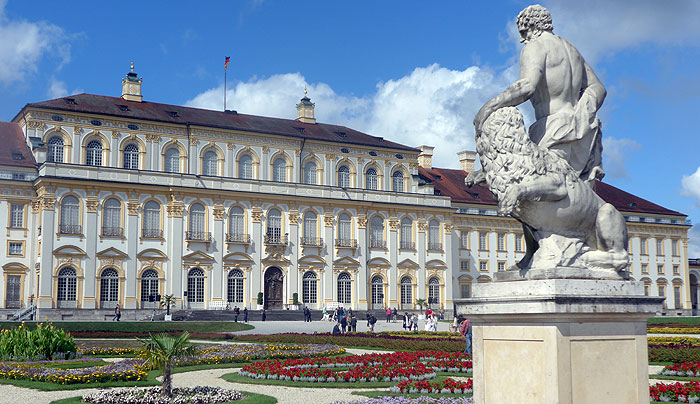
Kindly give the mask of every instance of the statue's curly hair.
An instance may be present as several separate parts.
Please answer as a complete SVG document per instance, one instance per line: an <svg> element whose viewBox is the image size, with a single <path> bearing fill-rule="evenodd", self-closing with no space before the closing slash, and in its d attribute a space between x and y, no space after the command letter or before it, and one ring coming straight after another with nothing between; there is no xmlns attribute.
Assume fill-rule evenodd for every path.
<svg viewBox="0 0 700 404"><path fill-rule="evenodd" d="M533 27L538 30L545 31L553 31L552 17L546 8L538 4L529 6L520 12L516 21L519 28L523 27L526 28Z"/></svg>

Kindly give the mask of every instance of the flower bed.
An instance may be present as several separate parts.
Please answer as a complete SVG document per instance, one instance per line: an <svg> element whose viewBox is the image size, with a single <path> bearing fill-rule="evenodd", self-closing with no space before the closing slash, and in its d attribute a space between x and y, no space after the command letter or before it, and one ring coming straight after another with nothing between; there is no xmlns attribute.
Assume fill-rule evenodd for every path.
<svg viewBox="0 0 700 404"><path fill-rule="evenodd" d="M382 396L362 401L343 402L339 401L334 402L330 404L408 404L473 404L473 399L470 397L427 397L409 398L401 397Z"/></svg>
<svg viewBox="0 0 700 404"><path fill-rule="evenodd" d="M696 337L689 337L686 336L682 337L647 337L649 345L661 346L668 345L674 345L679 344L695 346L700 345L700 338Z"/></svg>
<svg viewBox="0 0 700 404"><path fill-rule="evenodd" d="M700 376L700 363L696 362L684 362L682 363L678 363L671 365L665 366L663 370L659 374L667 376L695 377Z"/></svg>
<svg viewBox="0 0 700 404"><path fill-rule="evenodd" d="M700 334L700 327L694 326L690 326L686 327L647 327L647 333L652 334Z"/></svg>
<svg viewBox="0 0 700 404"><path fill-rule="evenodd" d="M671 362L675 363L690 362L700 362L700 350L695 345L676 343L650 344L648 347L648 357L650 362Z"/></svg>
<svg viewBox="0 0 700 404"><path fill-rule="evenodd" d="M82 400L87 403L108 404L140 404L144 403L153 404L207 404L222 403L241 400L244 396L237 391L207 386L198 386L194 387L177 388L173 389L173 398L164 397L160 394L161 388L133 389L115 389L103 390L83 396Z"/></svg>
<svg viewBox="0 0 700 404"><path fill-rule="evenodd" d="M349 347L369 347L393 350L413 351L434 350L439 350L447 352L463 352L466 344L462 338L444 337L425 338L421 336L403 336L369 333L350 333L339 335L333 335L329 333L306 334L302 333L285 333L283 334L261 335L255 334L235 335L234 340L273 343L298 343L331 344Z"/></svg>
<svg viewBox="0 0 700 404"><path fill-rule="evenodd" d="M310 358L281 361L268 361L258 362L244 366L238 374L251 378L307 382L321 382L325 383L340 382L387 382L416 381L431 379L435 377L437 372L464 373L470 372L472 365L470 356L462 353L455 353L451 354L437 351L426 351L422 352L399 352L388 354L371 354L334 358ZM332 368L343 368L343 370L337 370Z"/></svg>
<svg viewBox="0 0 700 404"><path fill-rule="evenodd" d="M700 382L694 381L685 383L665 384L659 383L650 387L650 399L656 401L678 403L700 403Z"/></svg>
<svg viewBox="0 0 700 404"><path fill-rule="evenodd" d="M24 362L6 362L0 363L0 378L7 379L37 381L61 384L96 383L112 381L135 381L144 380L148 374L142 369L143 361L135 359L136 360L125 360L104 365L69 369L58 369L45 366L30 365Z"/></svg>
<svg viewBox="0 0 700 404"><path fill-rule="evenodd" d="M469 378L467 382L457 381L449 378L441 382L417 381L403 381L398 384L398 386L393 387L389 390L395 393L407 393L411 394L415 393L426 394L430 393L443 394L472 394L473 390L473 380Z"/></svg>

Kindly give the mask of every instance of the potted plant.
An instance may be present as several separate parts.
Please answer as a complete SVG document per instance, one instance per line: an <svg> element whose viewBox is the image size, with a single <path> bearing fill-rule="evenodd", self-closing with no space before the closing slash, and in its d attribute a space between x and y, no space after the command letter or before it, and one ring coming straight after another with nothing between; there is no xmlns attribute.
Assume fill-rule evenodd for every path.
<svg viewBox="0 0 700 404"><path fill-rule="evenodd" d="M161 395L168 398L172 397L172 371L178 358L193 356L196 352L195 347L189 343L189 335L186 331L178 337L176 337L165 334L150 335L149 339L140 339L144 349L143 355L146 361L145 365L161 370L162 378Z"/></svg>
<svg viewBox="0 0 700 404"><path fill-rule="evenodd" d="M298 299L298 293L294 292L292 296L293 300L293 302L290 308L292 310L299 310L299 307L300 303Z"/></svg>
<svg viewBox="0 0 700 404"><path fill-rule="evenodd" d="M425 316L422 312L423 308L426 304L426 300L421 298L417 299L416 300L416 304L418 305L421 312L418 317L420 318L418 319L424 319L424 315Z"/></svg>
<svg viewBox="0 0 700 404"><path fill-rule="evenodd" d="M176 302L173 294L170 295L165 295L161 301L160 302L160 306L166 308L165 321L172 321L172 316L170 313L170 307L174 306Z"/></svg>
<svg viewBox="0 0 700 404"><path fill-rule="evenodd" d="M263 305L263 299L264 295L263 292L259 292L257 296L257 310L262 310L264 306Z"/></svg>

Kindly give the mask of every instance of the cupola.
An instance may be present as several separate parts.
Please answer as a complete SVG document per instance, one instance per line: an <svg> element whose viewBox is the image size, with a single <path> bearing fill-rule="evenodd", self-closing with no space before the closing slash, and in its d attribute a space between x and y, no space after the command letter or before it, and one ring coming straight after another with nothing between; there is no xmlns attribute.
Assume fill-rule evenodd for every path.
<svg viewBox="0 0 700 404"><path fill-rule="evenodd" d="M315 104L311 102L310 98L307 95L307 90L305 87L304 92L305 96L300 101L300 103L296 105L297 111L297 120L301 122L308 123L316 123L314 112Z"/></svg>
<svg viewBox="0 0 700 404"><path fill-rule="evenodd" d="M134 71L134 63L132 60L131 65L131 70L122 81L122 93L121 97L125 100L130 101L142 102L142 97L141 88L142 80Z"/></svg>

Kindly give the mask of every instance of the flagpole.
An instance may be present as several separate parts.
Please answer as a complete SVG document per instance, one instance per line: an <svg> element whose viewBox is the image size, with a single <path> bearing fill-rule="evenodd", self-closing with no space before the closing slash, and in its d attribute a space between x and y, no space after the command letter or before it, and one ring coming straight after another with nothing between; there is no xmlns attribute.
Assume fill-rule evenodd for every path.
<svg viewBox="0 0 700 404"><path fill-rule="evenodd" d="M224 111L226 111L226 100L227 82L227 69L225 65L225 79L224 96Z"/></svg>

